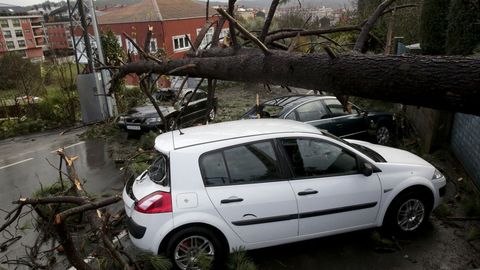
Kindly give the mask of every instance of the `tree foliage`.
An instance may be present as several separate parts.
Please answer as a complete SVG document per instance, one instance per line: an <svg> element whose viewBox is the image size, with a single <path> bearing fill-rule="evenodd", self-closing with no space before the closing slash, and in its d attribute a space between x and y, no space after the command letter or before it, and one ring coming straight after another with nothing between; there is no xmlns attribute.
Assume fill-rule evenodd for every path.
<svg viewBox="0 0 480 270"><path fill-rule="evenodd" d="M420 28L421 46L423 54L430 55L440 55L445 54L446 32L448 24L447 20L450 0L424 0L423 2L421 15Z"/></svg>
<svg viewBox="0 0 480 270"><path fill-rule="evenodd" d="M101 42L105 57L106 65L110 65L111 66L115 65L119 65L124 61L125 57L125 53L123 49L119 43L118 42L116 35L110 30L101 33Z"/></svg>
<svg viewBox="0 0 480 270"><path fill-rule="evenodd" d="M38 89L39 83L41 79L41 70L39 64L35 64L28 60L23 58L20 54L14 52L10 52L3 55L0 59L0 89L10 89L15 88L21 90L22 94L26 95L33 94L34 90Z"/></svg>
<svg viewBox="0 0 480 270"><path fill-rule="evenodd" d="M480 45L480 0L452 0L450 7L448 18L449 23L446 35L446 52L450 55L468 55L473 53L474 49ZM441 0L433 0L437 2Z"/></svg>

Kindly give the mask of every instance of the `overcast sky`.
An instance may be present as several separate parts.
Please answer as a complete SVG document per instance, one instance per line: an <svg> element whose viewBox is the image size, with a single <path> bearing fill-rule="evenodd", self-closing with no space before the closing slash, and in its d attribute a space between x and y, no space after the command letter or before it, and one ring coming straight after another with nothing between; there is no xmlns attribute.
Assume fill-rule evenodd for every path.
<svg viewBox="0 0 480 270"><path fill-rule="evenodd" d="M0 3L13 5L22 6L28 6L30 5L37 4L45 2L45 0L0 0ZM60 0L49 0L52 2L60 2Z"/></svg>

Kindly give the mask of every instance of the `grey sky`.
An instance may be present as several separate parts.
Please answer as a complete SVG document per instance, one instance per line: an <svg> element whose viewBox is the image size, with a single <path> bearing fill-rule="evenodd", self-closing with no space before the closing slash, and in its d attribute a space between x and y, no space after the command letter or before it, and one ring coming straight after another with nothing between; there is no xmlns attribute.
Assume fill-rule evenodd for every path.
<svg viewBox="0 0 480 270"><path fill-rule="evenodd" d="M45 0L0 0L0 3L13 5L22 6L27 6L35 4L37 4L45 2ZM50 0L50 2L60 2L60 0Z"/></svg>

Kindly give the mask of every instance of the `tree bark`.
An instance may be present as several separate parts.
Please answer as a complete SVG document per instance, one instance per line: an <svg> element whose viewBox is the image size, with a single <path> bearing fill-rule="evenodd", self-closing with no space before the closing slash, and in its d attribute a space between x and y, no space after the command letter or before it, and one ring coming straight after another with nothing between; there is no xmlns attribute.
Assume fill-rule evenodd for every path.
<svg viewBox="0 0 480 270"><path fill-rule="evenodd" d="M183 69L173 74L232 81L260 83L300 87L310 89L321 89L342 95L348 95L454 111L480 115L480 108L477 103L480 98L480 59L460 57L395 56L343 54L332 60L328 55L311 54L307 55L277 51L272 51L271 55L265 56L259 49L241 49L236 53L231 49L214 49L201 53L202 57L190 57L172 60L161 64L151 61L144 61L126 64L120 68L118 73L114 76L114 80L118 80L131 73L139 73L152 72L163 74L175 68L195 63L195 67Z"/></svg>
<svg viewBox="0 0 480 270"><path fill-rule="evenodd" d="M267 16L261 33L259 39L262 42L264 42L268 32L274 16L278 5L280 1L281 0L272 0L272 2Z"/></svg>
<svg viewBox="0 0 480 270"><path fill-rule="evenodd" d="M369 34L372 29L376 23L378 19L382 16L386 8L388 8L392 3L396 1L397 0L386 0L380 4L376 9L375 11L369 18L363 26L354 46L354 51L363 52L364 52L365 45L369 37Z"/></svg>

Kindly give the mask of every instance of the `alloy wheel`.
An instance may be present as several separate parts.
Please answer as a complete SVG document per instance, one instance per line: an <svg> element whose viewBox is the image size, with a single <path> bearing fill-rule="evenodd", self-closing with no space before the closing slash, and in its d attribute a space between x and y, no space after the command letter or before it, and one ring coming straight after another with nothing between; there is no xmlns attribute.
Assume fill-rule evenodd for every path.
<svg viewBox="0 0 480 270"><path fill-rule="evenodd" d="M378 129L376 133L376 137L378 145L379 144L384 145L388 143L390 139L390 132L387 127L383 126L379 128Z"/></svg>
<svg viewBox="0 0 480 270"><path fill-rule="evenodd" d="M185 238L179 242L175 248L174 255L174 259L176 264L179 268L183 270L192 269L200 269L199 264L200 260L206 260L213 261L214 255L215 253L213 245L211 241L204 237L199 235L194 235Z"/></svg>
<svg viewBox="0 0 480 270"><path fill-rule="evenodd" d="M425 215L425 207L422 201L417 199L409 199L401 205L398 211L397 216L397 225L402 231L409 232L413 231L419 227L422 223L424 219Z"/></svg>

